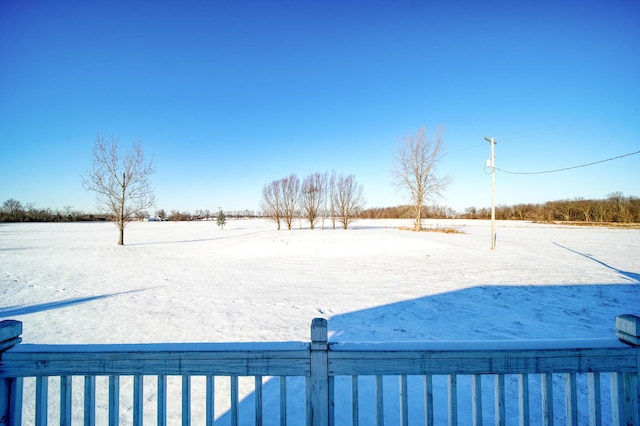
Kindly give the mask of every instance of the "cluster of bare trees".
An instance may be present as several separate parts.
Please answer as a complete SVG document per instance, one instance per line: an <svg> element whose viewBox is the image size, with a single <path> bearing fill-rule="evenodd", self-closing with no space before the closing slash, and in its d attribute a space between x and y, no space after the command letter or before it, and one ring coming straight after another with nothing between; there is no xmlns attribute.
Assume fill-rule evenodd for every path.
<svg viewBox="0 0 640 426"><path fill-rule="evenodd" d="M313 173L300 180L295 174L271 182L265 185L262 190L261 205L264 215L276 222L278 231L281 229L281 222L285 224L289 230L293 227L294 220L299 217L308 221L310 229L314 229L319 220L324 230L326 220L330 220L333 230L338 222L344 229L348 229L349 224L356 220L361 212L365 203L362 185L358 184L354 175L337 174L333 172Z"/></svg>
<svg viewBox="0 0 640 426"><path fill-rule="evenodd" d="M559 221L599 222L608 223L640 223L640 198L631 196L624 196L620 191L609 194L606 199L591 199L577 198L570 200L564 200L552 201L541 204L520 204L509 206L502 205L496 206L496 218L500 220L521 220L542 221L546 222ZM475 219L490 219L490 209L469 207L461 217Z"/></svg>

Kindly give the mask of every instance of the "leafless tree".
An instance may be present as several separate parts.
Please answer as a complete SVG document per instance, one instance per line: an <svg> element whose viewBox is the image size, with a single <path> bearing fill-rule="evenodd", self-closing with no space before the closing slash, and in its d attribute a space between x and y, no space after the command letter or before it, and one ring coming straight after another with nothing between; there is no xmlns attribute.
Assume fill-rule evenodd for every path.
<svg viewBox="0 0 640 426"><path fill-rule="evenodd" d="M300 195L300 204L302 211L310 225L310 229L314 229L316 223L322 206L326 197L325 179L323 174L315 173L305 177L303 180Z"/></svg>
<svg viewBox="0 0 640 426"><path fill-rule="evenodd" d="M155 197L148 177L156 171L151 160L146 161L143 153L141 140L134 143L131 150L126 152L121 151L118 138L112 136L110 140L106 140L104 136L98 135L93 151L93 167L82 176L83 187L87 190L95 192L98 208L112 215L119 231L118 245L124 245L124 230L127 223L136 217L138 213L152 207L155 203Z"/></svg>
<svg viewBox="0 0 640 426"><path fill-rule="evenodd" d="M273 220L277 223L277 229L281 230L281 222L283 215L283 206L281 186L282 180L274 180L269 184L265 185L262 190L262 194L261 207L265 215Z"/></svg>
<svg viewBox="0 0 640 426"><path fill-rule="evenodd" d="M342 224L343 229L348 229L349 224L355 220L364 207L364 194L362 185L358 184L354 175L345 176L341 174L335 179L335 190L332 203L335 208L335 219Z"/></svg>
<svg viewBox="0 0 640 426"><path fill-rule="evenodd" d="M292 174L285 178L281 179L281 190L283 210L283 218L288 229L291 230L296 214L298 201L300 190L300 183L299 178L294 174Z"/></svg>
<svg viewBox="0 0 640 426"><path fill-rule="evenodd" d="M330 177L328 177L327 194L327 198L329 205L327 210L325 207L325 212L331 217L332 229L336 229L336 211L335 198L337 182L337 176L335 170L332 170Z"/></svg>
<svg viewBox="0 0 640 426"><path fill-rule="evenodd" d="M13 222L17 222L22 220L24 215L24 209L21 202L17 200L13 199L9 199L3 202L2 208L2 212L6 214L9 220Z"/></svg>
<svg viewBox="0 0 640 426"><path fill-rule="evenodd" d="M423 205L428 201L432 201L441 196L451 180L448 176L440 176L436 174L438 166L444 155L442 140L442 129L439 128L433 140L427 138L425 128L420 128L415 136L411 134L398 143L393 166L393 175L396 187L407 194L412 204L415 220L414 231L422 230L421 221Z"/></svg>

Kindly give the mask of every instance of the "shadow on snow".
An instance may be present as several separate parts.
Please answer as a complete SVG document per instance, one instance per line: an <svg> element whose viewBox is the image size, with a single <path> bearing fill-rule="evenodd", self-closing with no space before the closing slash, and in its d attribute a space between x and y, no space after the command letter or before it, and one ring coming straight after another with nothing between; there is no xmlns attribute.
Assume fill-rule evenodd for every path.
<svg viewBox="0 0 640 426"><path fill-rule="evenodd" d="M640 284L545 285L488 285L462 289L333 316L328 319L330 342L393 341L503 340L609 338L615 337L615 316L626 313L640 315ZM279 425L279 378L271 378L263 384L263 420L265 425ZM288 413L295 424L305 420L304 404L305 384L304 378L290 378L287 382ZM351 424L351 378L339 377L335 380L336 394L336 424ZM399 415L398 380L393 377L384 377L385 419L392 424ZM419 425L424 421L422 381L421 377L409 377L410 418ZM447 384L444 376L436 376L433 380L436 424L447 423ZM460 425L471 420L470 377L460 376L458 381ZM506 379L507 393L507 419L517 423L517 378L509 375ZM374 377L359 377L359 399L366 407L375 407ZM255 413L255 396L252 392L239 405L239 424L253 424ZM540 386L539 379L534 374L530 378L532 417L534 424L540 420ZM493 422L493 377L483 377L483 394L488 396L485 402L485 422ZM375 411L360 408L360 424L375 424ZM226 412L216 421L216 425L230 425L230 413ZM603 380L603 401L608 401L608 380ZM554 378L561 393L565 380L559 375ZM564 416L564 405L554 409L557 416ZM610 419L610 407L603 407L603 416Z"/></svg>
<svg viewBox="0 0 640 426"><path fill-rule="evenodd" d="M29 314L67 307L121 295L143 291L146 289L139 289L137 290L133 290L109 294L84 297L62 300L58 301L26 306L22 305L11 306L0 308L0 317L9 317Z"/></svg>

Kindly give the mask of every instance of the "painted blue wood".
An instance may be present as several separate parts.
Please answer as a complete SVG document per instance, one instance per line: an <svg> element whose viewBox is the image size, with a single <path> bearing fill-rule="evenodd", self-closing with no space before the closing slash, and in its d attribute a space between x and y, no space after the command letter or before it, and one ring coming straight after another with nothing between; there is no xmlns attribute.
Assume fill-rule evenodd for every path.
<svg viewBox="0 0 640 426"><path fill-rule="evenodd" d="M482 395L482 375L472 375L471 379L472 393L472 422L473 426L483 426L483 422Z"/></svg>
<svg viewBox="0 0 640 426"><path fill-rule="evenodd" d="M601 378L600 373L588 373L588 391L589 413L589 426L602 426L601 394L600 382Z"/></svg>
<svg viewBox="0 0 640 426"><path fill-rule="evenodd" d="M35 424L47 424L49 377L60 376L60 425L71 422L72 376L85 376L83 417L86 425L95 425L96 376L109 376L109 425L118 425L120 405L120 376L134 376L133 424L141 424L143 417L143 375L158 376L158 425L167 425L167 375L182 376L183 424L190 424L191 376L206 376L206 416L208 425L212 425L215 417L214 384L217 376L231 377L231 424L238 424L240 417L238 376L254 376L255 386L255 424L263 423L263 376L276 376L280 383L280 424L287 425L287 376L305 377L307 425L325 425L334 424L336 375L351 378L351 419L356 425L360 420L358 385L361 376L373 376L376 393L376 420L380 425L384 422L385 385L390 383L388 376L399 377L400 424L409 424L408 381L408 375L419 375L424 377L424 416L426 425L434 425L433 388L432 375L448 377L448 414L452 425L458 421L458 375L471 375L474 424L481 424L483 411L482 396L481 375L495 374L494 408L497 424L505 424L505 374L518 374L518 412L521 426L530 423L529 375L540 375L542 405L531 409L541 410L543 424L553 424L553 376L565 378L565 387L559 386L556 391L564 392L566 410L563 414L567 424L578 424L578 394L576 374L588 374L589 425L611 424L640 424L638 371L640 367L640 350L628 336L637 337L637 320L625 315L618 330L626 339L588 339L555 341L475 342L327 343L327 320L314 321L311 332L311 343L297 342L273 343L102 345L42 345L20 344L7 348L5 342L18 340L18 324L11 323L0 332L0 363L0 413L9 413L0 425L17 425L22 423L23 377L35 377L36 391L28 397L35 402ZM600 372L611 375L612 419L602 419Z"/></svg>
<svg viewBox="0 0 640 426"><path fill-rule="evenodd" d="M120 376L112 375L109 378L108 390L109 412L109 426L119 426L120 404ZM92 377L92 400L93 398L92 408L93 414L89 417L94 419L92 424L95 424L95 377Z"/></svg>
<svg viewBox="0 0 640 426"><path fill-rule="evenodd" d="M167 379L166 375L158 375L157 378L157 426L167 426Z"/></svg>
<svg viewBox="0 0 640 426"><path fill-rule="evenodd" d="M206 378L206 396L205 394L206 402L206 426L213 426L215 418L215 376L207 375Z"/></svg>
<svg viewBox="0 0 640 426"><path fill-rule="evenodd" d="M518 400L519 422L519 426L530 426L530 410L529 387L529 374L519 374L518 377Z"/></svg>
<svg viewBox="0 0 640 426"><path fill-rule="evenodd" d="M72 422L72 376L61 376L60 379L60 426L71 426Z"/></svg>
<svg viewBox="0 0 640 426"><path fill-rule="evenodd" d="M143 380L144 380L142 375L135 375L133 379L133 426L142 426L143 422L143 409L144 411L143 402L143 389L144 385Z"/></svg>
<svg viewBox="0 0 640 426"><path fill-rule="evenodd" d="M35 424L37 426L48 426L48 377L44 376L37 376L36 379L36 401Z"/></svg>
<svg viewBox="0 0 640 426"><path fill-rule="evenodd" d="M191 376L187 375L183 375L182 378L182 426L190 426L191 422Z"/></svg>
<svg viewBox="0 0 640 426"><path fill-rule="evenodd" d="M505 401L505 378L503 374L499 374L494 376L494 394L495 416L495 426L506 426Z"/></svg>

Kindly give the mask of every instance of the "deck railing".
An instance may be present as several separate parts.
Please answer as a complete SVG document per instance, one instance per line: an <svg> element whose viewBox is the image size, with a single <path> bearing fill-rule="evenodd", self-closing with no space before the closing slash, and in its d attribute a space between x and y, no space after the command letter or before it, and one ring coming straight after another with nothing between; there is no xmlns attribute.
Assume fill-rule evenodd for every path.
<svg viewBox="0 0 640 426"><path fill-rule="evenodd" d="M138 424L153 422L159 425L174 424L177 417L184 424L301 424L313 425L426 424L505 424L517 421L520 425L543 424L640 425L640 386L638 378L640 367L640 318L630 315L616 317L617 338L605 339L459 342L334 343L327 341L327 321L314 318L311 329L311 342L249 343L71 345L21 344L22 323L15 321L0 322L0 425L53 424ZM203 416L194 420L193 406L204 407ZM245 383L250 376L249 391L240 391L239 379ZM219 408L221 398L227 401L225 410ZM168 397L179 394L180 404ZM216 387L222 375L226 385ZM106 402L97 404L99 393ZM131 385L124 392L124 381Z"/></svg>

